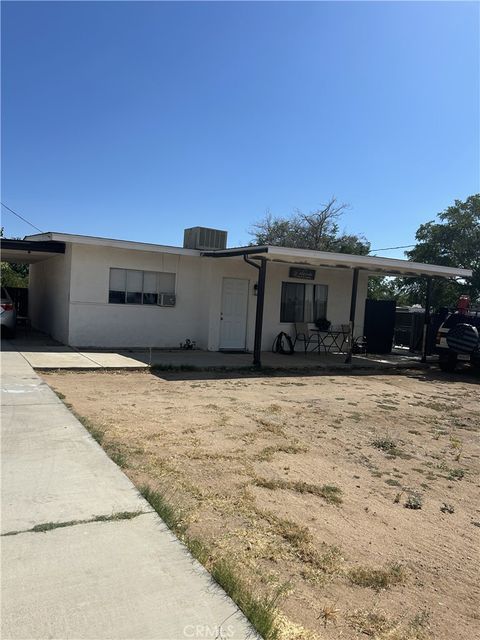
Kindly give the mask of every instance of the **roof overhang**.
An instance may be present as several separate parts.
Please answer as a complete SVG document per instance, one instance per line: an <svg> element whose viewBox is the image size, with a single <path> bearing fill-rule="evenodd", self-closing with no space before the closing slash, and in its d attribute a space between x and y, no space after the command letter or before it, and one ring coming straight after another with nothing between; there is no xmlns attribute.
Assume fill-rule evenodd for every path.
<svg viewBox="0 0 480 640"><path fill-rule="evenodd" d="M468 269L456 268L438 265L418 263L400 259L357 255L291 248L267 246L253 246L251 247L242 247L217 251L205 251L201 254L206 257L218 258L237 257L247 255L254 259L263 258L269 261L286 264L322 268L345 269L359 269L366 272L370 275L397 276L408 276L412 277L425 276L433 276L451 278L464 278L471 277L472 271Z"/></svg>
<svg viewBox="0 0 480 640"><path fill-rule="evenodd" d="M5 262L21 263L25 263L29 264L45 260L54 256L65 253L65 243L56 241L44 240L46 241L35 241L0 238L0 244L1 260Z"/></svg>
<svg viewBox="0 0 480 640"><path fill-rule="evenodd" d="M72 244L123 249L156 253L164 253L185 255L192 256L200 256L200 251L198 250L141 242L109 238L97 237L54 232L47 232L40 234L34 234L29 236L25 236L25 240L30 240L36 243L48 240Z"/></svg>

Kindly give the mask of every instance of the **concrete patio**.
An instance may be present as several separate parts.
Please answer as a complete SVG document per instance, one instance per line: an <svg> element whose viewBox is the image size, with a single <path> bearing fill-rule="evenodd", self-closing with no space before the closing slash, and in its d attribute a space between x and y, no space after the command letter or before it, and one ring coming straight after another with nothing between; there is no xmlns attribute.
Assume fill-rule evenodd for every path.
<svg viewBox="0 0 480 640"><path fill-rule="evenodd" d="M230 353L196 350L130 349L126 350L77 349L63 345L36 331L32 331L21 335L10 341L2 340L2 351L18 351L34 369L43 370L88 370L95 369L102 370L146 369L150 366L162 369L174 368L211 369L243 369L252 367L252 353ZM277 354L268 351L262 353L262 366L267 369L290 370L362 370L418 368L429 366L421 363L419 355L411 353L407 350L398 351L387 355L354 355L350 364L345 364L345 354L341 353L310 352L306 354L301 350L292 355ZM434 362L436 357L431 357L429 361Z"/></svg>

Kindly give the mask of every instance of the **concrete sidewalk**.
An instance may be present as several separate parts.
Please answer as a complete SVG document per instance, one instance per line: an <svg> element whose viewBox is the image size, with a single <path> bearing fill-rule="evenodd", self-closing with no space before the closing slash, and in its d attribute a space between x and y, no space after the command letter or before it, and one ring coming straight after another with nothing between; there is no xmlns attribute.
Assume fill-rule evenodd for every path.
<svg viewBox="0 0 480 640"><path fill-rule="evenodd" d="M173 535L125 476L17 351L2 352L2 516L1 639L150 639L181 640L185 638L242 638L257 637L241 612ZM33 532L28 530L49 523L69 523L62 528ZM95 522L99 516L109 519Z"/></svg>

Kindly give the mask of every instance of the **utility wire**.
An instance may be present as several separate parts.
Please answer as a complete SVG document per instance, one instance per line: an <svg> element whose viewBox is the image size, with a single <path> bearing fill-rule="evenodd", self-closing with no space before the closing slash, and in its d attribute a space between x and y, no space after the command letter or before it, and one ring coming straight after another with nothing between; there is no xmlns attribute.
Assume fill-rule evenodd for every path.
<svg viewBox="0 0 480 640"><path fill-rule="evenodd" d="M0 204L6 209L16 216L17 217L29 225L33 228L41 233L45 233L43 231L33 224L9 207L2 202Z"/></svg>
<svg viewBox="0 0 480 640"><path fill-rule="evenodd" d="M417 245L413 244L410 244L412 245L406 245L393 247L374 249L372 249L368 252L371 253L377 251L383 251L400 249L413 247Z"/></svg>

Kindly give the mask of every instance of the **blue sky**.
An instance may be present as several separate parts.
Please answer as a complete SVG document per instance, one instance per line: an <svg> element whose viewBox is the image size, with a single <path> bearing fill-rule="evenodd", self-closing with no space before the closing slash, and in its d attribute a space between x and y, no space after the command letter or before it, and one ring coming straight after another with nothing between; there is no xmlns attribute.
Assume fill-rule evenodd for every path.
<svg viewBox="0 0 480 640"><path fill-rule="evenodd" d="M2 2L2 200L42 229L171 244L181 244L184 227L202 225L228 229L230 246L248 243L248 227L268 209L282 216L296 207L309 211L333 195L352 206L342 221L348 231L365 234L375 248L411 244L419 224L432 218L457 198L462 199L479 190L479 4L466 2L172 3L136 2ZM34 231L3 210L5 234L22 236ZM401 251L384 253L403 256Z"/></svg>

